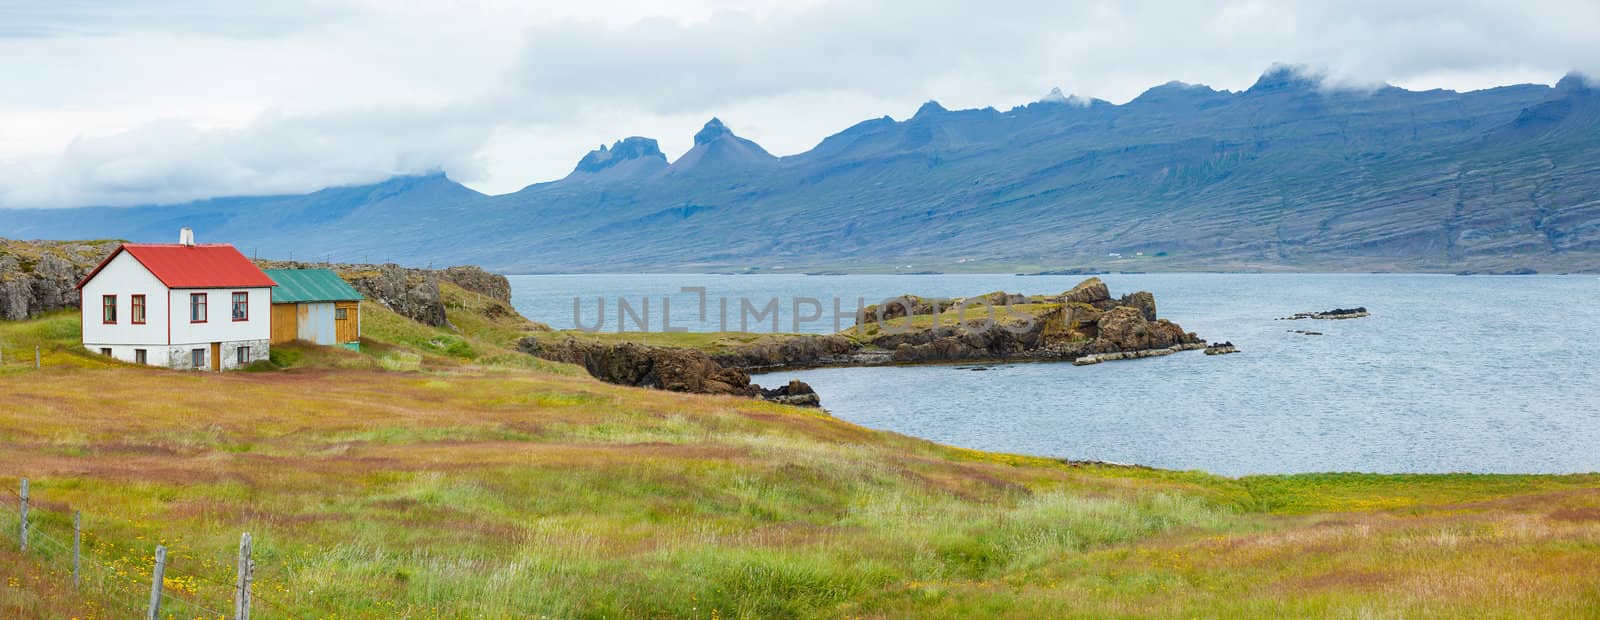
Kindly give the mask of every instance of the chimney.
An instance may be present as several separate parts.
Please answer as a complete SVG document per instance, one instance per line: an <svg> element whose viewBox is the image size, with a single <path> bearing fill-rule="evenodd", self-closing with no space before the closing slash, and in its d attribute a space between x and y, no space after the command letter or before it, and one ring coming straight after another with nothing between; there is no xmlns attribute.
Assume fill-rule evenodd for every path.
<svg viewBox="0 0 1600 620"><path fill-rule="evenodd" d="M183 227L180 232L180 239L179 243L182 245L191 247L195 245L194 233L191 227Z"/></svg>

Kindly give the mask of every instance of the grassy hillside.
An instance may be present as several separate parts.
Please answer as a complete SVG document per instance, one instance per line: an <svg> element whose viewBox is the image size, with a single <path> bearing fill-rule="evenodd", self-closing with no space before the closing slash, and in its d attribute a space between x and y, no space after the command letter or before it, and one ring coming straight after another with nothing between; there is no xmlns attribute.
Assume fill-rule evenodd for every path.
<svg viewBox="0 0 1600 620"><path fill-rule="evenodd" d="M70 510L83 510L90 559L114 569L88 571L83 590L72 590L60 549L43 542L25 557L15 553L15 512L0 510L0 617L131 617L147 595L151 552L159 542L171 549L167 588L199 606L228 611L234 552L242 530L256 537L258 617L894 617L1247 616L1586 616L1600 612L1600 476L1381 476L1340 474L1229 479L1200 473L1080 464L959 449L858 427L818 412L735 398L686 395L606 385L577 371L518 358L505 347L529 327L459 295L450 305L451 328L427 328L369 307L363 353L304 346L279 348L278 365L250 373L190 374L113 364L75 348L76 314L0 325L0 347L44 347L46 369L36 372L8 353L0 377L0 487L15 490L19 476L31 477L41 535L70 541ZM198 608L168 606L176 617L205 617Z"/></svg>

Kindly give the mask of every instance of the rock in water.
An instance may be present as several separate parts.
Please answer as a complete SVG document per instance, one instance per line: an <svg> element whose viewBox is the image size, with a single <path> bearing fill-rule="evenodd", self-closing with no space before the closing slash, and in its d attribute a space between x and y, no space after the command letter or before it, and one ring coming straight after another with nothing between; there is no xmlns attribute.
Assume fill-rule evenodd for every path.
<svg viewBox="0 0 1600 620"><path fill-rule="evenodd" d="M1148 321L1140 309L1127 306L1118 306L1104 313L1098 320L1098 336L1093 344L1096 352L1132 351L1170 347L1178 344L1195 343L1199 339L1192 334L1186 333L1177 325L1165 320Z"/></svg>
<svg viewBox="0 0 1600 620"><path fill-rule="evenodd" d="M791 380L787 385L773 389L760 388L761 397L769 401L796 406L811 407L820 407L820 397L811 386L800 380Z"/></svg>
<svg viewBox="0 0 1600 620"><path fill-rule="evenodd" d="M1277 320L1296 320L1307 319L1330 320L1350 319L1366 317L1370 315L1364 306L1355 308L1341 308L1320 312L1302 312L1286 317L1282 317Z"/></svg>
<svg viewBox="0 0 1600 620"><path fill-rule="evenodd" d="M1207 346L1204 351L1204 355L1221 355L1235 353L1239 352L1235 345L1228 341L1217 343L1212 343Z"/></svg>

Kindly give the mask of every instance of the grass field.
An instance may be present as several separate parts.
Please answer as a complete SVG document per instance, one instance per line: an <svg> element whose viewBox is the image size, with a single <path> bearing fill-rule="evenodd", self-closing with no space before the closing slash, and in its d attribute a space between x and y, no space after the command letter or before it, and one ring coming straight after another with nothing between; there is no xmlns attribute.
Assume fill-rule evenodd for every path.
<svg viewBox="0 0 1600 620"><path fill-rule="evenodd" d="M513 353L508 345L533 327L457 296L450 306L452 328L427 328L370 307L363 354L303 346L281 348L277 364L254 373L188 374L113 364L77 349L75 313L0 325L0 488L30 477L40 535L70 541L72 509L85 513L86 548L95 565L82 590L72 590L59 549L42 542L25 557L16 553L14 497L0 495L0 618L131 618L147 596L151 553L157 543L172 550L166 587L184 599L214 610L230 610L234 553L243 530L256 538L258 617L419 618L449 617L736 618L835 617L1593 617L1600 613L1600 476L1382 476L1351 474L1225 478L1202 473L1091 465L959 449L855 426L818 412L749 400L621 388ZM177 607L173 618L210 617L197 608ZM45 350L45 370L32 370L33 345Z"/></svg>

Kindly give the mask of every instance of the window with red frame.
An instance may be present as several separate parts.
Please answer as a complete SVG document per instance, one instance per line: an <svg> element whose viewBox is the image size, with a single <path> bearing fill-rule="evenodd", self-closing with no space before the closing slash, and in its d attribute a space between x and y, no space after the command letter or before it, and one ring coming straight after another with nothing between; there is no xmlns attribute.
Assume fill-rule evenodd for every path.
<svg viewBox="0 0 1600 620"><path fill-rule="evenodd" d="M191 296L191 323L202 323L207 322L207 296L203 293L193 293Z"/></svg>
<svg viewBox="0 0 1600 620"><path fill-rule="evenodd" d="M117 321L116 295L104 295L102 305L103 314L102 319L104 324L115 324Z"/></svg>
<svg viewBox="0 0 1600 620"><path fill-rule="evenodd" d="M146 324L146 295L131 295L130 312L130 319L133 324Z"/></svg>
<svg viewBox="0 0 1600 620"><path fill-rule="evenodd" d="M233 322L248 321L248 292L234 292L232 296L231 314Z"/></svg>

